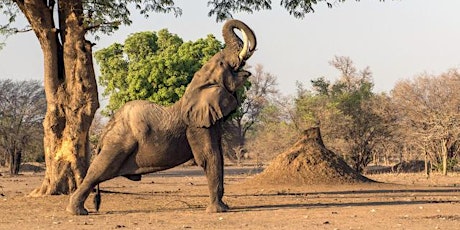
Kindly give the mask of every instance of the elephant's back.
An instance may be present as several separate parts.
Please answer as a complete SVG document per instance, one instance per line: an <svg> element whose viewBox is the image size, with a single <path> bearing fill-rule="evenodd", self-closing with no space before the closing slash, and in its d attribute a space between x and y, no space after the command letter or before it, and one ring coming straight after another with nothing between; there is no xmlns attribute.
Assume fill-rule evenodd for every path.
<svg viewBox="0 0 460 230"><path fill-rule="evenodd" d="M165 116L166 110L164 107L148 101L144 100L134 100L136 101L131 101L124 104L114 115L113 120L123 120L126 122L132 121L141 122L146 122L152 119L161 119Z"/></svg>
<svg viewBox="0 0 460 230"><path fill-rule="evenodd" d="M144 112L152 109L155 110L161 111L165 109L164 107L149 101L145 100L133 100L135 101L130 101L126 103L121 107L119 112L122 113L130 112L137 113L144 113Z"/></svg>
<svg viewBox="0 0 460 230"><path fill-rule="evenodd" d="M171 136L180 136L185 135L185 125L182 120L180 114L180 105L178 104L167 107L161 106L151 102L143 100L129 101L117 111L108 123L102 135L102 140L106 137L111 138L119 136L128 138L132 137L139 142L143 142L147 139Z"/></svg>
<svg viewBox="0 0 460 230"><path fill-rule="evenodd" d="M179 121L180 115L179 116L180 111L174 110L173 106L166 107L148 101L142 100L138 100L136 101L131 101L127 103L122 107L121 116L128 121L139 122L143 124L149 124L157 126L161 124L168 125L168 129L171 122L175 122Z"/></svg>
<svg viewBox="0 0 460 230"><path fill-rule="evenodd" d="M140 100L136 101L127 102L123 107L120 115L124 121L124 122L129 128L131 132L140 138L143 138L150 134L157 135L166 135L162 132L172 133L175 130L185 130L185 128L180 115L180 108L176 105L166 107L147 101Z"/></svg>

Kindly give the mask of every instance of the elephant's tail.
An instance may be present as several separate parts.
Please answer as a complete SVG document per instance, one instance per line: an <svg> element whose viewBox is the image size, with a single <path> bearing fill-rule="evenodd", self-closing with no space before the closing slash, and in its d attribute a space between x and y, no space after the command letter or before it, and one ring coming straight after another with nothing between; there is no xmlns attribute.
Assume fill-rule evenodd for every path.
<svg viewBox="0 0 460 230"><path fill-rule="evenodd" d="M94 197L93 201L95 208L95 209L97 213L100 207L101 201L101 197L99 185L98 183L96 186L95 194L96 193Z"/></svg>

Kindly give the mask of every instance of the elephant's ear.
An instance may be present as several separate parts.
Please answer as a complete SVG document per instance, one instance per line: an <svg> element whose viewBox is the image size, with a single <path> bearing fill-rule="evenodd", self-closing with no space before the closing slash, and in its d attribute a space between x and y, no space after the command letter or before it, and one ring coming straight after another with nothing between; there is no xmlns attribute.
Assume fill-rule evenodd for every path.
<svg viewBox="0 0 460 230"><path fill-rule="evenodd" d="M221 119L237 108L237 102L236 98L225 89L217 86L212 86L204 89L199 89L200 93L194 93L190 95L183 102L181 110L182 110L182 117L185 123L190 126L201 127L205 127L207 128L216 123L217 120Z"/></svg>

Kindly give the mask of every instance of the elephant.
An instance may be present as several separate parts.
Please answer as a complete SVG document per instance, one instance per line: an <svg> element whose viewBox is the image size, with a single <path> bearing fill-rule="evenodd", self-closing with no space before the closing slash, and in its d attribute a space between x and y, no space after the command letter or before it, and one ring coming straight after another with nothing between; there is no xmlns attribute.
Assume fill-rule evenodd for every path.
<svg viewBox="0 0 460 230"><path fill-rule="evenodd" d="M203 168L208 184L210 202L205 211L212 213L228 211L229 207L222 201L224 190L223 174L222 133L221 124L228 115L237 108L238 104L235 91L243 85L251 73L243 69L246 61L254 53L257 43L254 32L244 23L238 20L232 19L225 22L222 31L226 47L217 53L195 73L181 98L173 105L164 107L148 101L140 100L128 102L118 109L105 127L97 148L97 153L90 165L86 174L78 188L71 195L66 210L75 215L87 215L88 211L84 206L85 201L96 186L97 197L99 193L98 188L100 183L122 175L131 180L137 181L141 180L142 175L172 168L188 161L194 158L196 163ZM235 28L241 31L242 39L234 32ZM99 204L95 205L97 211Z"/></svg>

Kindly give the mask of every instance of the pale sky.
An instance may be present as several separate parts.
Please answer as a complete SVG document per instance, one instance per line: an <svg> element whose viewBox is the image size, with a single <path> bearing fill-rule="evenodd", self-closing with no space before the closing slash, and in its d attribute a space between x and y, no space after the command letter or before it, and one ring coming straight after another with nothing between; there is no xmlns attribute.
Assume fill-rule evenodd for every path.
<svg viewBox="0 0 460 230"><path fill-rule="evenodd" d="M390 91L398 80L408 79L422 73L439 74L451 68L460 68L460 0L389 0L382 2L375 0L359 1L348 0L344 3L338 3L331 10L321 4L315 8L316 12L308 15L303 19L296 19L279 6L279 1L272 1L272 11L260 11L253 14L235 14L234 18L242 20L254 30L258 39L258 49L248 62L249 65L262 64L265 71L278 77L279 89L284 94L295 94L295 82L299 81L310 87L310 80L322 76L335 81L339 73L327 63L335 56L349 56L359 70L369 66L373 74L375 92ZM213 34L222 41L221 30L223 23L216 23L214 18L208 18L207 1L176 0L176 5L182 7L183 15L177 18L172 15L155 14L147 19L132 11L134 23L128 27L123 27L111 36L102 35L93 50L104 48L115 42L123 42L129 34L142 31L156 31L165 28L181 37L186 41L204 37L208 34ZM9 37L6 48L0 51L0 79L8 78L21 80L34 79L43 80L43 58L38 42L33 33L30 32Z"/></svg>

